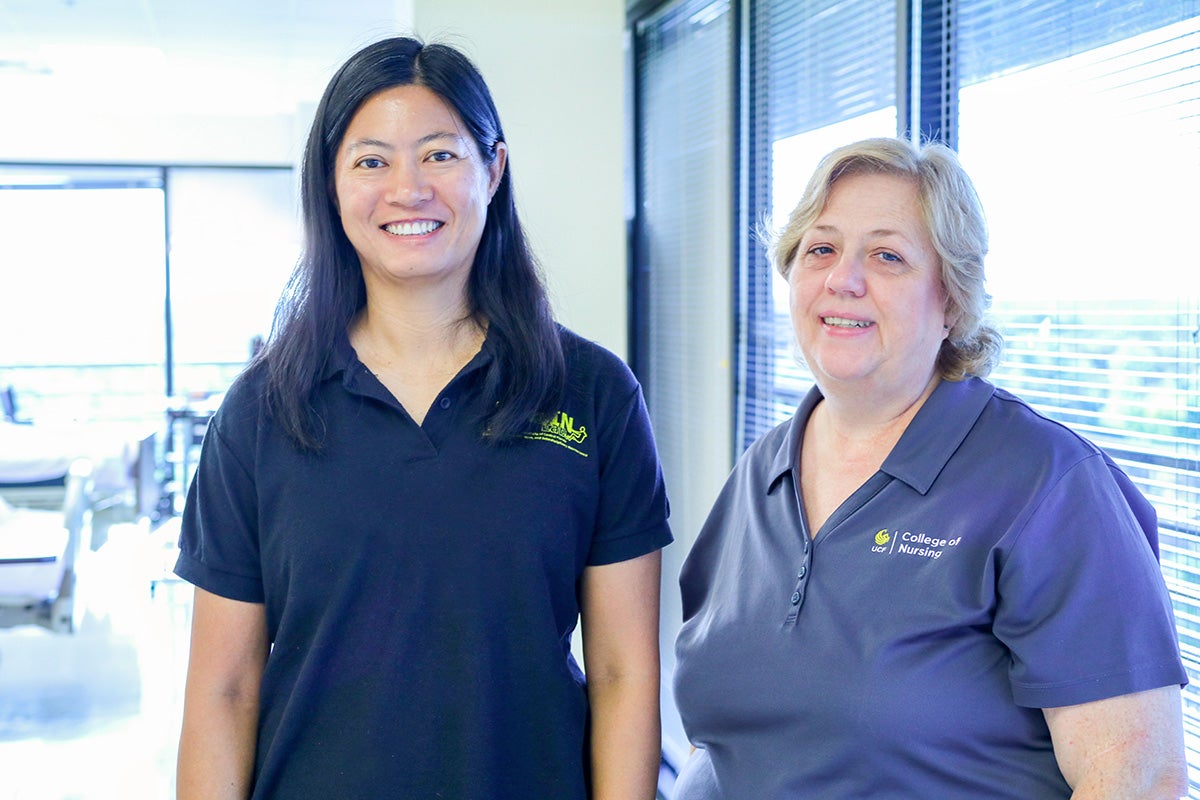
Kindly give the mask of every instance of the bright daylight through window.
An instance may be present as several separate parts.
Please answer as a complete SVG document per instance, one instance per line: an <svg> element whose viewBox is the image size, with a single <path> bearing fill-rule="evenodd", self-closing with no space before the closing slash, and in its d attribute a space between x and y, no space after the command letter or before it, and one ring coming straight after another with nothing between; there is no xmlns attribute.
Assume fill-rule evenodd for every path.
<svg viewBox="0 0 1200 800"><path fill-rule="evenodd" d="M961 4L957 143L963 163L975 181L988 216L991 244L987 265L993 317L1006 337L1005 352L994 380L1105 448L1155 504L1159 515L1162 565L1175 606L1182 650L1192 681L1184 696L1193 782L1200 780L1200 272L1194 260L1195 187L1200 185L1200 16L1154 28L1077 52L1045 56L1054 47L1042 41L1039 57L995 56L986 25L1001 23L979 2ZM817 159L836 144L862 137L894 134L895 109L890 106L773 142L773 220L781 224L800 191L793 176L808 174ZM812 380L793 358L784 281L771 277L776 330L773 375L773 421L787 417Z"/></svg>

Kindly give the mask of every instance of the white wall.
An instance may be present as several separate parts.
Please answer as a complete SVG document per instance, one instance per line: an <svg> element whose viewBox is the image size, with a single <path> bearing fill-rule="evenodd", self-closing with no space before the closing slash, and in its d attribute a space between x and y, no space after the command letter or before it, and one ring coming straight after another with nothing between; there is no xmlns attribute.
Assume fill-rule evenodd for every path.
<svg viewBox="0 0 1200 800"><path fill-rule="evenodd" d="M517 202L534 247L545 268L559 320L626 357L627 281L624 206L624 107L623 0L454 0L414 0L415 33L425 39L458 46L474 60L491 87L508 140Z"/></svg>
<svg viewBox="0 0 1200 800"><path fill-rule="evenodd" d="M557 314L566 325L626 356L626 281L623 198L623 0L509 0L397 0L392 21L366 20L354 41L329 41L327 62L308 62L283 86L257 80L240 59L217 60L214 67L179 75L160 63L88 64L69 86L36 79L19 86L0 83L0 98L7 109L38 109L37 113L8 113L0 130L0 161L141 164L290 165L298 162L316 99L339 63L360 47L389 33L414 31L424 38L456 45L476 61L493 91L509 141L518 205L548 277ZM309 101L281 103L279 99L298 87L311 89ZM227 108L236 92L236 109L214 113L215 107Z"/></svg>

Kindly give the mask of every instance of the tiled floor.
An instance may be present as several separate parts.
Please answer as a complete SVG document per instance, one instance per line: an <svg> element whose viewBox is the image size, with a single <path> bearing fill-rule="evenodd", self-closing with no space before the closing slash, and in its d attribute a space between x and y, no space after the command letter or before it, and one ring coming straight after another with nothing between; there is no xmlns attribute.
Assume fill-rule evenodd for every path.
<svg viewBox="0 0 1200 800"><path fill-rule="evenodd" d="M0 800L165 800L174 796L174 767L187 657L191 587L169 578L175 532L170 523L151 533L148 526L114 525L107 542L80 564L78 587L87 611L77 634L55 634L29 626L0 630Z"/></svg>

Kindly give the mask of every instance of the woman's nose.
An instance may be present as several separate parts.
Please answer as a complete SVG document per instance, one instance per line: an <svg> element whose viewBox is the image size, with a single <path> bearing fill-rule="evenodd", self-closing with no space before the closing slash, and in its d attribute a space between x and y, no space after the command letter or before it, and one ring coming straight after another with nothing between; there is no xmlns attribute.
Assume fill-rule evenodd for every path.
<svg viewBox="0 0 1200 800"><path fill-rule="evenodd" d="M862 258L853 254L843 253L835 264L828 271L825 283L827 290L837 294L849 294L855 296L860 296L865 293L865 268Z"/></svg>
<svg viewBox="0 0 1200 800"><path fill-rule="evenodd" d="M418 165L407 165L402 163L394 165L388 186L386 200L390 203L407 206L418 205L432 197L432 187Z"/></svg>

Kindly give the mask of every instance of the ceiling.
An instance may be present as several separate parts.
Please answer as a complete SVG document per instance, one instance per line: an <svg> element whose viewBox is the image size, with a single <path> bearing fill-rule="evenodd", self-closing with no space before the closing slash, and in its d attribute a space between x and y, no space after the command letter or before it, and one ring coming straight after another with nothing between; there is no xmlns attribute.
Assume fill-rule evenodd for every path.
<svg viewBox="0 0 1200 800"><path fill-rule="evenodd" d="M174 113L237 114L291 113L298 104L314 102L337 65L361 45L406 26L397 20L411 17L411 3L403 0L0 0L0 96L8 107L56 101L81 104L82 108L101 103L108 111L119 111L131 105Z"/></svg>

